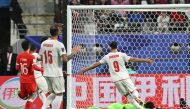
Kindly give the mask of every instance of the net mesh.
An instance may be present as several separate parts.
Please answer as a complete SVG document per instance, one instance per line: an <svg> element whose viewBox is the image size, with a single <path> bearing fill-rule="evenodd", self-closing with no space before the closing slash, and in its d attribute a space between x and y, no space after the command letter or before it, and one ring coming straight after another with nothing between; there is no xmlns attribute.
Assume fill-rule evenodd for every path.
<svg viewBox="0 0 190 109"><path fill-rule="evenodd" d="M184 98L188 105L190 105L189 89L186 87L190 86L190 78L188 75L190 69L189 66L190 39L189 28L189 8L170 9L170 8L162 10L161 8L160 10L156 9L82 9L72 9L72 46L82 44L82 49L78 55L76 55L72 62L72 90L73 88L72 97L72 107L79 108L84 108L92 106L106 107L112 103L117 102L127 103L126 98L122 97L116 89L110 77L107 65L103 65L87 72L85 75L78 75L78 71L83 67L88 66L100 59L109 52L108 43L115 40L118 44L118 50L127 54L132 57L147 58L154 58L155 60L154 64L150 65L145 63L131 63L133 62L126 63L126 67L127 67L132 79L136 86L140 96L145 101L153 101L157 107L167 108L165 107L179 108L181 103L180 98Z"/></svg>

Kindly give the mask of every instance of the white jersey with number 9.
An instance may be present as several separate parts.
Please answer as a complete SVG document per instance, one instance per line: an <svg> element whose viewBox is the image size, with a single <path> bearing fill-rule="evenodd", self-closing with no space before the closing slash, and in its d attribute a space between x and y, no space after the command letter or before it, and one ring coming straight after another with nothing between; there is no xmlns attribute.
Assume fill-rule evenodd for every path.
<svg viewBox="0 0 190 109"><path fill-rule="evenodd" d="M129 78L129 75L125 65L125 62L128 62L130 58L130 56L128 56L124 53L120 52L114 52L116 53L110 52L112 53L109 53L102 58L99 62L103 64L106 64L107 63L109 67L109 71L113 80L113 82L114 82L125 79Z"/></svg>

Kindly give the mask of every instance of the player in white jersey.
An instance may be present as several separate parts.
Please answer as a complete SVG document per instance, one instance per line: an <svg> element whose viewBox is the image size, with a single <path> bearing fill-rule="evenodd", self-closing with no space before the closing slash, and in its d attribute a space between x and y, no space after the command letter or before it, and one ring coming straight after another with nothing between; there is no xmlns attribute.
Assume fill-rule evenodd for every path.
<svg viewBox="0 0 190 109"><path fill-rule="evenodd" d="M70 60L75 54L79 52L81 47L79 46L74 47L71 54L69 55L66 54L66 51L64 45L60 42L58 40L59 29L56 25L50 27L50 33L52 36L48 39L43 42L42 42L40 51L40 55L41 55L43 60L44 76L45 77L48 84L48 88L51 93L47 98L46 103L46 105L42 107L42 109L46 109L52 101L52 108L55 109L59 109L61 102L63 98L63 92L65 92L64 81L62 67L63 63L61 62L65 61L66 62Z"/></svg>
<svg viewBox="0 0 190 109"><path fill-rule="evenodd" d="M134 84L133 83L130 78L126 68L125 66L125 62L130 62L128 61L135 62L146 62L150 64L154 62L153 61L152 59L148 59L136 58L128 56L124 53L120 52L117 51L117 43L113 41L109 45L111 52L104 56L100 61L93 64L87 67L83 68L78 72L81 74L82 74L87 71L97 67L102 64L108 64L109 68L109 71L111 75L111 77L118 90L123 96L127 97L129 103L133 104L139 109L144 108L139 104L142 104L143 103L139 97L139 95Z"/></svg>
<svg viewBox="0 0 190 109"><path fill-rule="evenodd" d="M45 79L42 74L42 72L34 70L34 74L37 85L38 90L37 94L38 93L41 100L43 104L44 105L45 105L46 99L46 95L44 95L48 92L48 88L47 83ZM36 63L38 67L41 67L42 65L41 58L39 54L37 53L36 52L36 47L33 45L31 45L30 50L30 52L35 58Z"/></svg>

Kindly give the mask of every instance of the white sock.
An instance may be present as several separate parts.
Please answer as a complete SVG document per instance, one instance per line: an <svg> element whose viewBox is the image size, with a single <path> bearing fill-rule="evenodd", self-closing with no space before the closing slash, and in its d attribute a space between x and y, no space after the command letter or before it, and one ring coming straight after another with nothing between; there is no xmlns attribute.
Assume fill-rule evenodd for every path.
<svg viewBox="0 0 190 109"><path fill-rule="evenodd" d="M48 107L55 98L56 95L52 93L47 97L45 104L43 105L41 109L47 109Z"/></svg>
<svg viewBox="0 0 190 109"><path fill-rule="evenodd" d="M128 102L132 104L138 109L143 109L143 107L130 95L128 95L127 98Z"/></svg>
<svg viewBox="0 0 190 109"><path fill-rule="evenodd" d="M59 97L57 94L56 96L52 103L52 109L59 109L63 98L63 95L59 95Z"/></svg>
<svg viewBox="0 0 190 109"><path fill-rule="evenodd" d="M44 92L40 92L42 93L39 93L39 97L41 100L43 104L42 108L45 104L46 102L46 96Z"/></svg>

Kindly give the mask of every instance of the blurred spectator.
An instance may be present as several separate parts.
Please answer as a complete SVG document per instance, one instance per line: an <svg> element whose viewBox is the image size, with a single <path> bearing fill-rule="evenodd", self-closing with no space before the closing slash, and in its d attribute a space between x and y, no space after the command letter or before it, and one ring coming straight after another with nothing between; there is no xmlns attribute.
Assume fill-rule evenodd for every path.
<svg viewBox="0 0 190 109"><path fill-rule="evenodd" d="M168 13L166 12L161 12L161 14L159 15L157 19L158 27L157 28L159 32L167 32L169 27L168 28L170 20L170 16L166 14Z"/></svg>
<svg viewBox="0 0 190 109"><path fill-rule="evenodd" d="M129 5L129 0L111 0L111 5ZM125 20L122 18L126 16L126 14L125 10L122 10L114 12L114 16L117 17L119 18L117 19L120 19ZM116 28L124 25L120 22L117 22L119 23L115 25L114 28ZM123 25L120 25L121 24Z"/></svg>
<svg viewBox="0 0 190 109"><path fill-rule="evenodd" d="M80 4L84 5L88 4L87 3L86 4L87 0L80 0Z"/></svg>
<svg viewBox="0 0 190 109"><path fill-rule="evenodd" d="M147 5L148 4L146 0L141 0L141 5Z"/></svg>
<svg viewBox="0 0 190 109"><path fill-rule="evenodd" d="M155 0L155 4L168 4L169 3L168 0Z"/></svg>
<svg viewBox="0 0 190 109"><path fill-rule="evenodd" d="M111 5L129 5L129 0L111 0Z"/></svg>
<svg viewBox="0 0 190 109"><path fill-rule="evenodd" d="M186 27L189 25L186 23L187 18L188 19L184 12L171 12L170 16L171 20L170 26L171 25L170 31L175 31L173 32L180 31L186 31Z"/></svg>
<svg viewBox="0 0 190 109"><path fill-rule="evenodd" d="M14 55L12 46L10 46L6 49L8 50L4 53L3 52L2 58L2 62L1 60L2 64L2 68L1 66L2 70L2 73L5 73L2 75L6 76L17 75L18 72L15 67L16 67L16 60L17 54L15 54Z"/></svg>
<svg viewBox="0 0 190 109"><path fill-rule="evenodd" d="M98 5L111 5L111 0L99 0Z"/></svg>
<svg viewBox="0 0 190 109"><path fill-rule="evenodd" d="M103 48L102 44L96 43L93 47L93 52L97 53L95 54L98 55L103 55Z"/></svg>
<svg viewBox="0 0 190 109"><path fill-rule="evenodd" d="M155 4L155 0L146 0L147 2L147 4Z"/></svg>
<svg viewBox="0 0 190 109"><path fill-rule="evenodd" d="M69 3L69 5L80 5L80 1L79 3L78 0L71 0Z"/></svg>
<svg viewBox="0 0 190 109"><path fill-rule="evenodd" d="M184 4L186 2L183 0L172 0L172 4Z"/></svg>
<svg viewBox="0 0 190 109"><path fill-rule="evenodd" d="M81 55L86 55L87 53L87 48L85 44L80 44L81 48L80 52L78 53Z"/></svg>
<svg viewBox="0 0 190 109"><path fill-rule="evenodd" d="M134 5L138 5L142 3L141 2L140 0L130 0L130 4Z"/></svg>
<svg viewBox="0 0 190 109"><path fill-rule="evenodd" d="M113 31L114 24L116 23L116 19L115 18L112 14L111 10L96 10L96 17L95 15L97 22L97 31L99 32L106 33L104 32L109 32L109 33Z"/></svg>
<svg viewBox="0 0 190 109"><path fill-rule="evenodd" d="M144 16L145 14L145 19L143 29L144 33L149 33L147 34L151 33L154 33L156 31L157 27L157 22L156 24L158 16L157 12L151 11L148 12L143 12Z"/></svg>
<svg viewBox="0 0 190 109"><path fill-rule="evenodd" d="M96 0L87 0L86 4L87 2L87 5L96 5Z"/></svg>
<svg viewBox="0 0 190 109"><path fill-rule="evenodd" d="M190 0L185 0L186 5L187 4L190 4Z"/></svg>
<svg viewBox="0 0 190 109"><path fill-rule="evenodd" d="M15 23L17 26L19 32L20 38L24 38L27 32L27 28L23 21L21 13L22 15L23 11L20 6L17 0L12 0L11 4L10 5L11 9L10 7L10 14L11 18Z"/></svg>

